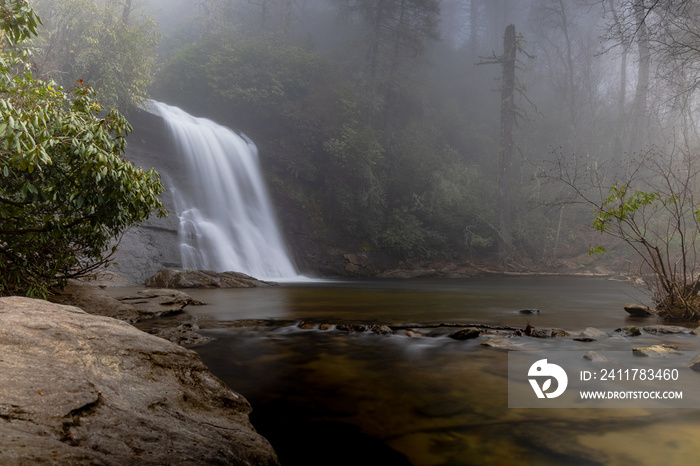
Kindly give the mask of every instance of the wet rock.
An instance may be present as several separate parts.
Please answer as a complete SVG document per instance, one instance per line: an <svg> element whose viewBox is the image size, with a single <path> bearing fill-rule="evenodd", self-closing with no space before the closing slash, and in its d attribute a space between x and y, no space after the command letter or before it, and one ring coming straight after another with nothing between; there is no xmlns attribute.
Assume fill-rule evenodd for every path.
<svg viewBox="0 0 700 466"><path fill-rule="evenodd" d="M689 364L689 368L697 372L700 372L700 354L698 354L691 360Z"/></svg>
<svg viewBox="0 0 700 466"><path fill-rule="evenodd" d="M648 307L644 306L634 303L628 303L624 305L624 310L632 316L639 317L648 317L653 315L653 311Z"/></svg>
<svg viewBox="0 0 700 466"><path fill-rule="evenodd" d="M649 333L654 334L687 334L691 333L691 329L684 327L679 326L663 325L656 325L652 326L647 326L643 327L643 330Z"/></svg>
<svg viewBox="0 0 700 466"><path fill-rule="evenodd" d="M590 361L595 362L610 362L610 359L594 351L589 351L584 354L583 358Z"/></svg>
<svg viewBox="0 0 700 466"><path fill-rule="evenodd" d="M332 324L324 323L323 323L319 325L319 330L325 331L332 330L333 326Z"/></svg>
<svg viewBox="0 0 700 466"><path fill-rule="evenodd" d="M372 329L372 332L379 335L390 335L394 333L392 329L389 327L385 325L379 325L381 326L377 326Z"/></svg>
<svg viewBox="0 0 700 466"><path fill-rule="evenodd" d="M530 331L530 336L538 338L566 337L566 333L563 329L549 328L532 328L531 333Z"/></svg>
<svg viewBox="0 0 700 466"><path fill-rule="evenodd" d="M477 338L480 336L481 332L478 328L465 328L453 333L448 336L451 338L457 340L465 340Z"/></svg>
<svg viewBox="0 0 700 466"><path fill-rule="evenodd" d="M301 322L298 324L298 328L303 329L314 329L318 326L317 325L312 323L306 322Z"/></svg>
<svg viewBox="0 0 700 466"><path fill-rule="evenodd" d="M608 334L605 332L598 329L592 327L588 327L579 334L574 340L587 342L599 340L603 339L608 338Z"/></svg>
<svg viewBox="0 0 700 466"><path fill-rule="evenodd" d="M677 346L671 345L654 345L647 347L633 348L633 354L636 356L644 357L663 358L671 356L682 356L683 354L678 348Z"/></svg>
<svg viewBox="0 0 700 466"><path fill-rule="evenodd" d="M246 274L232 271L219 273L213 271L201 270L193 270L163 269L145 281L146 286L157 288L244 288L270 286L275 286L276 283L259 280Z"/></svg>
<svg viewBox="0 0 700 466"><path fill-rule="evenodd" d="M640 336L641 332L638 327L630 326L628 327L624 327L616 329L615 332L617 332L626 337L631 337Z"/></svg>
<svg viewBox="0 0 700 466"><path fill-rule="evenodd" d="M551 337L551 333L550 329L542 328L535 328L530 332L530 336L538 338L549 338Z"/></svg>
<svg viewBox="0 0 700 466"><path fill-rule="evenodd" d="M491 337L480 343L480 345L497 349L512 350L516 349L521 346L521 342L516 342L511 338Z"/></svg>
<svg viewBox="0 0 700 466"><path fill-rule="evenodd" d="M341 331L354 332L366 332L369 328L369 326L361 324L349 323L351 324L340 324L336 325L336 329Z"/></svg>
<svg viewBox="0 0 700 466"><path fill-rule="evenodd" d="M115 319L87 314L78 308L25 298L0 298L0 464L230 464L275 465L278 461L269 443L252 428L248 419L250 407L247 401L210 373L194 352L146 333Z"/></svg>
<svg viewBox="0 0 700 466"><path fill-rule="evenodd" d="M539 314L541 310L537 309L522 309L518 311L518 313L523 314Z"/></svg>
<svg viewBox="0 0 700 466"><path fill-rule="evenodd" d="M157 328L148 329L148 333L159 337L188 348L199 346L210 342L214 339L198 334L199 327L195 324L191 322L186 322L175 327Z"/></svg>
<svg viewBox="0 0 700 466"><path fill-rule="evenodd" d="M420 338L426 336L422 333L414 330L409 329L405 331L405 335L410 338Z"/></svg>

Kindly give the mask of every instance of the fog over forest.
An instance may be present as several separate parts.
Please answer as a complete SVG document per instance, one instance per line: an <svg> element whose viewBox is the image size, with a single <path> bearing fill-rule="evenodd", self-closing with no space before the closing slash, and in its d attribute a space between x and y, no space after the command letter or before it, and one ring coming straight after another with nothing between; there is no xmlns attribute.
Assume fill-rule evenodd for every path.
<svg viewBox="0 0 700 466"><path fill-rule="evenodd" d="M599 212L612 186L657 193L681 172L689 200L695 189L695 156L699 140L696 121L700 12L697 2L686 0L366 0L136 0L109 2L96 0L33 1L45 24L34 60L36 68L70 88L78 77L95 87L105 103L126 110L152 97L243 132L256 141L271 189L301 218L316 243L368 254L377 261L488 260L516 270L590 262L589 248L617 244L593 229L597 205ZM605 256L620 268L629 262L613 247ZM504 43L508 24L515 27L514 43ZM507 75L509 57L514 58L511 82Z"/></svg>

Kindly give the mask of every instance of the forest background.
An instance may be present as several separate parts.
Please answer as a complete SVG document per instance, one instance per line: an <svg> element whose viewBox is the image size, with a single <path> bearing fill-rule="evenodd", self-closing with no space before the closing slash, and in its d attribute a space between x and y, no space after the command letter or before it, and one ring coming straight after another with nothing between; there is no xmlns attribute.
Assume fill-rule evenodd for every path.
<svg viewBox="0 0 700 466"><path fill-rule="evenodd" d="M36 0L32 2L43 22L33 59L37 74L51 77L70 89L79 78L95 88L103 103L128 112L150 96L245 133L257 143L271 189L294 202L299 213L307 218L318 241L392 261L489 259L515 270L556 266L563 257L584 257L604 240L592 229L596 207L581 201L581 179L598 191L594 202L602 203L617 178L631 173L626 160L639 155L689 160L699 144L698 129L694 119L698 78L697 58L700 18L694 1L594 0L253 0ZM508 159L503 159L503 86L504 30L513 23L517 34L514 92L512 100L513 146ZM609 256L625 264L628 257L609 249Z"/></svg>

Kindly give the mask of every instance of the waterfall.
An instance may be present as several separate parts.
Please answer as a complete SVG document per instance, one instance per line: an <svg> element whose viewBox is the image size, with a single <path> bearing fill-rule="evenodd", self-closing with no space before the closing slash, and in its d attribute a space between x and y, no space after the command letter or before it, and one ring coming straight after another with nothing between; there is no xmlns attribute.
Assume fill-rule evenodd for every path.
<svg viewBox="0 0 700 466"><path fill-rule="evenodd" d="M184 268L242 272L258 278L272 280L293 279L299 275L288 254L275 217L259 167L257 148L252 141L210 120L192 116L178 108L158 102L150 102L168 126L177 160L172 163L182 164L187 170L187 186L174 186L175 206L179 220L179 230L182 263Z"/></svg>

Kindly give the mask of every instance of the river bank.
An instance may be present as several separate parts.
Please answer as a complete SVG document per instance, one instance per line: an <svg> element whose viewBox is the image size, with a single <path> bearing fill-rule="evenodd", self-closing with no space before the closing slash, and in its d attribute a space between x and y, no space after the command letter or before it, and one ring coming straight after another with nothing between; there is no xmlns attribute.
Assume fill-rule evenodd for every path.
<svg viewBox="0 0 700 466"><path fill-rule="evenodd" d="M20 297L0 298L0 432L0 461L3 465L48 464L228 464L277 465L278 460L269 442L255 431L249 420L250 404L209 371L195 352L143 332L120 320L88 313L80 308ZM98 298L92 306L101 307Z"/></svg>

